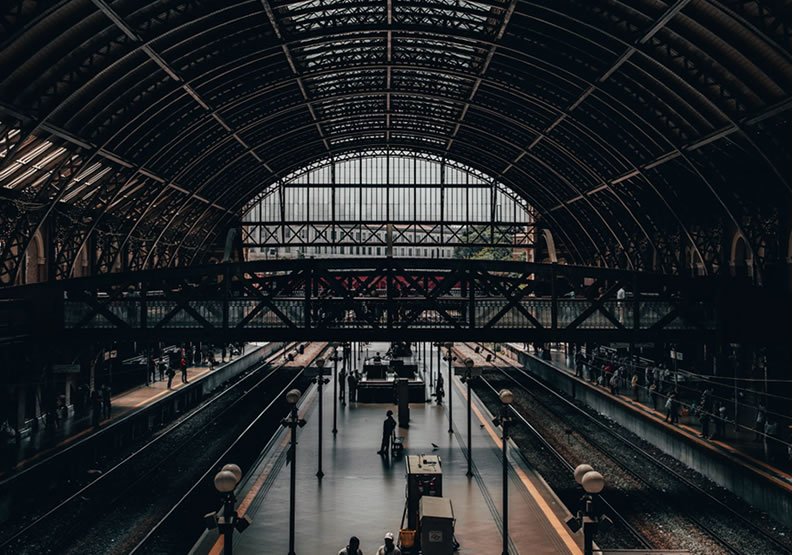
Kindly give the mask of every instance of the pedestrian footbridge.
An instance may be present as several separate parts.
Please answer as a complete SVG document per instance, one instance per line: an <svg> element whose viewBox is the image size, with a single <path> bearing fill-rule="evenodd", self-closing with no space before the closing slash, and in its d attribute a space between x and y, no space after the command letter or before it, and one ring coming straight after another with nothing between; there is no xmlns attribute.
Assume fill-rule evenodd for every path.
<svg viewBox="0 0 794 555"><path fill-rule="evenodd" d="M702 340L716 334L715 293L710 280L584 267L497 261L385 258L381 259L315 259L262 261L116 274L15 288L18 302L27 303L26 314L46 311L48 325L29 330L31 334L46 333L67 339L81 336L147 339L187 336L231 340L353 338L376 340L404 339L530 341L560 340L661 341L696 335Z"/></svg>

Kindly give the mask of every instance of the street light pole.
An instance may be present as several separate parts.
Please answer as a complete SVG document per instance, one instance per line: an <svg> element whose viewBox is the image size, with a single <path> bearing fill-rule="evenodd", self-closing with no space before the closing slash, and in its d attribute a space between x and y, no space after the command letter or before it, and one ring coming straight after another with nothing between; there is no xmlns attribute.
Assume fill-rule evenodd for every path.
<svg viewBox="0 0 794 555"><path fill-rule="evenodd" d="M513 401L513 395L511 391L507 389L502 389L499 393L499 398L502 404L500 415L494 418L494 424L501 427L502 431L502 480L503 484L502 499L503 503L502 550L502 555L509 555L508 546L508 471L508 450L509 426L512 421L510 404L511 405Z"/></svg>
<svg viewBox="0 0 794 555"><path fill-rule="evenodd" d="M289 418L281 420L281 425L290 428L290 452L291 456L290 463L290 501L289 524L289 555L296 555L295 550L295 512L296 490L296 478L297 428L305 426L306 421L298 417L297 403L300 398L301 394L299 390L293 389L286 394L286 399L290 406L290 414Z"/></svg>
<svg viewBox="0 0 794 555"><path fill-rule="evenodd" d="M453 361L452 348L454 344L451 341L443 344L447 348L448 370L448 387L449 392L447 403L448 403L449 423L448 433L454 433L453 426L452 403L452 375Z"/></svg>
<svg viewBox="0 0 794 555"><path fill-rule="evenodd" d="M329 381L323 374L323 369L326 362L324 358L320 357L315 362L318 369L317 377L312 382L317 382L317 388L319 400L318 411L318 469L316 476L320 479L322 479L324 475L322 468L322 455L323 451L322 447L323 397L322 391L323 385L328 383Z"/></svg>
<svg viewBox="0 0 794 555"><path fill-rule="evenodd" d="M337 407L338 375L337 377L339 356L338 353L338 343L332 343L333 351L333 357L332 359L334 363L333 376L333 425L332 432L334 436L337 434Z"/></svg>
<svg viewBox="0 0 794 555"><path fill-rule="evenodd" d="M235 508L236 498L234 492L242 477L242 472L239 466L232 464L227 464L214 476L214 484L217 491L222 494L223 502L223 511L221 517L215 512L204 515L208 530L217 527L224 538L224 555L233 555L233 533L235 529L242 533L250 524L250 520L247 516L239 517Z"/></svg>
<svg viewBox="0 0 794 555"><path fill-rule="evenodd" d="M467 386L467 474L466 472L467 477L473 476L472 467L472 404L471 395L472 391L471 387L473 360L470 358L466 358L464 362L466 369L465 379Z"/></svg>
<svg viewBox="0 0 794 555"><path fill-rule="evenodd" d="M580 464L574 471L574 478L577 483L581 485L585 492L581 499L582 507L577 517L581 524L583 529L583 551L584 555L593 555L593 536L600 519L594 509L594 502L593 495L597 495L603 490L605 483L604 477L587 464Z"/></svg>

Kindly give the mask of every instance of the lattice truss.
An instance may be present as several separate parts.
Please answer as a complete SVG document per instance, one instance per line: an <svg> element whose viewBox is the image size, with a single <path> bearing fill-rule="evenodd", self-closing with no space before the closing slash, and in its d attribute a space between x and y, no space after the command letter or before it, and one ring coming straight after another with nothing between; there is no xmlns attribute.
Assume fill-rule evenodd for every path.
<svg viewBox="0 0 794 555"><path fill-rule="evenodd" d="M681 272L693 264L710 273L725 264L731 237L739 236L760 265L784 259L790 238L791 14L788 2L725 0L382 0L256 0L8 0L0 9L0 283L14 283L38 231L44 234L50 278L70 277L83 265L95 273L200 262L252 199L288 174L321 160L368 148L411 150L461 162L508 186L533 206L569 262Z"/></svg>

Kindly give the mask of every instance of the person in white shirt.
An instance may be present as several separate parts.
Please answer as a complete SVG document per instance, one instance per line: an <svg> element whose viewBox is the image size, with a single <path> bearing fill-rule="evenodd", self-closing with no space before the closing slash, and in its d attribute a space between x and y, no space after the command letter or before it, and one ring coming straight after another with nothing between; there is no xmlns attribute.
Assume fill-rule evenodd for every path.
<svg viewBox="0 0 794 555"><path fill-rule="evenodd" d="M354 536L350 538L347 546L339 551L337 555L364 555L359 547L360 545L360 540Z"/></svg>
<svg viewBox="0 0 794 555"><path fill-rule="evenodd" d="M392 532L387 532L384 537L384 545L380 547L376 553L376 555L401 555L400 549L394 545L394 536Z"/></svg>

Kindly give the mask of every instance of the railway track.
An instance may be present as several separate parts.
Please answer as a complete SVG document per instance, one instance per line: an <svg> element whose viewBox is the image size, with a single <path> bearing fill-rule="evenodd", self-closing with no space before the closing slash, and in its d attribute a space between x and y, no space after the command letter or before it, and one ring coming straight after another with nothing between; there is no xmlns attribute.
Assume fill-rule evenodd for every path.
<svg viewBox="0 0 794 555"><path fill-rule="evenodd" d="M264 416L263 405L271 410L278 395L286 388L292 387L300 380L302 367L282 359L286 351L278 351L243 378L164 429L141 447L104 472L97 478L30 522L20 530L4 538L0 544L0 553L104 553L128 553L194 484L196 473L204 473L239 437L242 431L249 429ZM320 355L322 349L313 354L307 353L308 364Z"/></svg>
<svg viewBox="0 0 794 555"><path fill-rule="evenodd" d="M566 460L568 469L578 462L588 462L605 474L608 481L624 491L611 490L610 495L616 494L618 511L626 511L625 520L656 549L686 548L695 553L773 554L791 552L791 546L764 527L752 521L733 507L699 485L643 446L613 429L599 417L589 412L557 392L518 366L494 353L490 354L501 364L485 363L491 368L483 373L483 383L491 394L505 386L521 392L514 404L514 413L560 458ZM523 413L528 414L534 422L543 422L544 431L533 427ZM569 437L567 445L562 437Z"/></svg>

